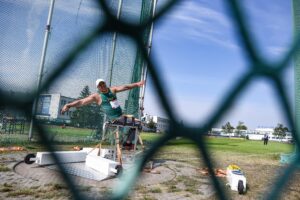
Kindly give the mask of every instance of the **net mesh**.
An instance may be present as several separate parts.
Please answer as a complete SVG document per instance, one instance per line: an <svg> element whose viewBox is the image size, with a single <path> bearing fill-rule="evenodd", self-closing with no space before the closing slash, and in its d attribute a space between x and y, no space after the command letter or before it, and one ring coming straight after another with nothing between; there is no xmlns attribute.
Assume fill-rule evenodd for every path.
<svg viewBox="0 0 300 200"><path fill-rule="evenodd" d="M43 65L42 58L43 44L49 8L49 2L31 1L1 1L2 14L1 26L4 31L0 45L5 51L1 51L1 84L3 88L3 92L12 97L16 94L25 97L29 94L34 95L37 86L40 66L44 65L41 76L42 84L46 83L53 73L59 68L59 64L76 46L81 41L94 31L97 25L103 26L106 18L103 10L97 2L90 0L64 1L56 0L54 6ZM48 96L43 96L39 99L37 109L38 116L43 119L49 119L53 122L60 123L68 122L72 112L62 115L58 112L64 104L78 98L81 91L88 85L91 93L96 92L95 79L100 78L105 79L109 85L120 85L127 84L133 81L138 82L141 78L142 58L138 53L136 44L128 36L115 32L107 32L100 35L83 50L78 55L72 62L69 67L56 77L54 81L42 90L43 95L52 94ZM133 23L139 24L142 15L144 20L150 17L151 2L135 1L122 1L120 9L120 19ZM131 114L138 118L139 104L139 90L135 89L130 96L128 91L117 94L121 106L126 114ZM119 0L107 1L108 10L117 18ZM58 109L53 110L51 105L55 98L62 98ZM102 119L94 125L101 133ZM143 39L148 41L148 36ZM14 55L20 55L17 59Z"/></svg>
<svg viewBox="0 0 300 200"><path fill-rule="evenodd" d="M136 68L146 62L161 103L170 120L170 129L165 135L153 144L145 156L134 167L131 174L124 178L114 192L111 199L123 199L134 184L147 160L153 156L166 142L178 136L183 136L195 142L211 174L213 174L213 162L203 141L203 133L207 133L234 104L243 90L257 77L264 77L270 80L272 86L283 109L284 115L293 131L296 146L299 146L299 129L295 129L291 107L288 100L281 77L289 62L299 49L300 41L299 33L288 51L279 62L269 64L264 58L257 54L256 46L249 32L243 11L238 0L227 0L228 10L239 33L239 37L250 64L249 71L238 79L220 104L205 122L196 127L191 127L184 125L177 121L168 102L161 79L157 72L157 66L149 59L143 36L147 38L146 31L153 21L157 23L174 5L178 4L179 0L168 1L152 20L148 20L149 7L153 1L123 1L123 5L120 20L116 20L118 1L56 1L49 43L42 86L39 91L35 91L44 33L44 23L47 19L48 2L36 0L29 1L25 0L14 1L10 0L1 0L0 13L1 40L0 47L5 50L0 51L0 82L1 86L0 95L0 107L13 107L25 113L26 117L30 118L32 103L39 93L64 92L64 96L77 98L81 90L77 88L87 85L94 91L94 80L100 76L105 79L109 78L112 49L112 40L114 31L118 31L115 56L113 63L113 71L112 85L127 83L136 80L138 76L131 76L127 74L141 73ZM271 192L267 194L266 199L276 199L297 167L300 160L298 153L295 159L288 166L276 182ZM84 199L59 162L59 158L53 153L54 158L62 172L62 176L75 199ZM38 121L34 120L35 125L41 139L42 144L50 151L55 151L54 147L47 136L47 131ZM120 98L128 111L135 113L137 109L132 107L139 91L132 91L129 95L125 93ZM212 181L220 200L228 198L216 177L212 175ZM296 26L298 28L299 10L299 0L293 0ZM85 18L80 14L84 12L90 14ZM56 17L59 12L63 13L63 18ZM85 9L81 4L90 4ZM29 31L28 26L34 28ZM16 59L15 52L19 55ZM141 12L143 17L139 18ZM141 20L142 24L138 25Z"/></svg>

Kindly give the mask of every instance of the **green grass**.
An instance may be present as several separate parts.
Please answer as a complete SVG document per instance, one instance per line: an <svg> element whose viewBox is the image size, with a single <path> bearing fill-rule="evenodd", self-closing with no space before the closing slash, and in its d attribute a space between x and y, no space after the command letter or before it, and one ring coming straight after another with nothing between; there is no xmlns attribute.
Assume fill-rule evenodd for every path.
<svg viewBox="0 0 300 200"><path fill-rule="evenodd" d="M154 133L142 132L141 135L142 139L145 141L153 142L163 136L160 134Z"/></svg>
<svg viewBox="0 0 300 200"><path fill-rule="evenodd" d="M1 164L0 165L0 172L6 172L13 171L11 169L6 166L5 166Z"/></svg>
<svg viewBox="0 0 300 200"><path fill-rule="evenodd" d="M30 189L23 189L16 191L12 191L7 194L7 197L11 197L22 196L30 196L35 194L35 191Z"/></svg>
<svg viewBox="0 0 300 200"><path fill-rule="evenodd" d="M185 186L185 191L187 191L193 194L198 194L199 181L188 176L186 176L180 175L182 176L178 176L176 179L177 182L182 182Z"/></svg>
<svg viewBox="0 0 300 200"><path fill-rule="evenodd" d="M28 139L28 135L22 134L23 135L17 134L0 134L0 146L6 147L4 146L21 145L25 145L29 143Z"/></svg>
<svg viewBox="0 0 300 200"><path fill-rule="evenodd" d="M263 141L258 141L242 139L228 138L224 138L208 137L205 139L205 143L208 149L211 151L234 152L252 154L270 154L285 153L289 153L294 150L294 146L291 144L269 141L268 145L263 145ZM162 148L165 151L184 152L193 150L197 150L197 145L191 140L183 138L178 139L174 139L168 142L167 145ZM162 135L154 133L142 133L141 135L142 139L150 142L151 143L160 138Z"/></svg>
<svg viewBox="0 0 300 200"><path fill-rule="evenodd" d="M2 185L0 185L0 192L10 192L14 190L13 185L5 183Z"/></svg>
<svg viewBox="0 0 300 200"><path fill-rule="evenodd" d="M60 127L62 126L54 125L42 125L42 127L46 129L46 131L50 133L51 134L57 134L67 136L86 136L90 135L93 130L94 129L80 128L66 126L65 128ZM28 136L29 129L29 125L27 122L24 129L24 134L27 138ZM33 135L38 135L38 133L36 129L33 129ZM11 134L13 135L15 134L20 135L18 131L17 133ZM18 129L18 126L17 127Z"/></svg>
<svg viewBox="0 0 300 200"><path fill-rule="evenodd" d="M52 185L52 189L55 191L63 189L67 189L67 186L63 184L56 184L58 183Z"/></svg>
<svg viewBox="0 0 300 200"><path fill-rule="evenodd" d="M51 134L62 136L80 137L90 136L92 133L93 129L82 128L78 128L66 126L66 128L61 128L61 126L49 125L43 125L44 128Z"/></svg>
<svg viewBox="0 0 300 200"><path fill-rule="evenodd" d="M149 192L152 193L162 193L162 192L161 188L157 187L149 189Z"/></svg>
<svg viewBox="0 0 300 200"><path fill-rule="evenodd" d="M168 186L167 191L170 193L179 192L183 191L175 185L174 184L172 185L168 185L167 188Z"/></svg>
<svg viewBox="0 0 300 200"><path fill-rule="evenodd" d="M251 154L264 154L285 153L289 153L293 151L294 147L293 145L285 143L275 142L270 141L267 145L263 145L263 141L258 141L241 139L219 138L207 138L206 142L208 149L213 151L234 152L244 153Z"/></svg>
<svg viewBox="0 0 300 200"><path fill-rule="evenodd" d="M8 197L12 197L20 199L24 199L24 196L26 196L26 199L70 199L70 195L66 187L60 184L47 184L43 187L37 186L33 186L29 188L20 188L17 186L5 183L2 185L0 185L0 192L6 193L7 198Z"/></svg>
<svg viewBox="0 0 300 200"><path fill-rule="evenodd" d="M224 138L206 137L205 142L209 151L216 152L230 152L252 154L272 154L289 153L293 151L294 147L290 144L270 141L267 146L263 145L263 141L256 141L241 139ZM75 137L82 138L87 137L91 135L92 131L91 129L86 129L70 127L63 129L59 126L45 125L46 130L48 130L50 135L55 135L55 137L64 137L65 139L69 139ZM18 145L23 146L27 149L32 150L40 149L41 147L38 143L28 142L28 135L19 135L15 134L4 136L7 134L3 134L0 140L1 146L7 146ZM194 142L188 139L184 138L178 138L170 141L160 150L167 151L178 152L198 152L197 147ZM78 141L74 140L59 142L55 140L55 144L62 146L67 144L72 145L80 145L91 146L95 145L98 141L93 140L89 141ZM150 144L161 137L162 137L162 134L152 133L148 133L142 132L141 136L145 144Z"/></svg>
<svg viewBox="0 0 300 200"><path fill-rule="evenodd" d="M70 143L75 144L82 143L93 143L95 140L91 137L93 132L93 129L86 129L71 127L61 128L61 126L49 125L43 125L46 131L46 133L49 137L49 139L55 143ZM33 138L34 140L30 142L28 139L28 130L25 129L25 134L1 134L0 139L0 146L10 146L14 145L25 146L34 146L31 144L38 145L39 135L35 129L33 133Z"/></svg>

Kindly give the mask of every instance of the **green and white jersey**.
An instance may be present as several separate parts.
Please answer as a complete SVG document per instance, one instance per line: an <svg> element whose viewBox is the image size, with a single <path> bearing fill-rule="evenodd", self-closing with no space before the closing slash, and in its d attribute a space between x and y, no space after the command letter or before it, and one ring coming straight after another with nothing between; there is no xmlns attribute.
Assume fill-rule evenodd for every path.
<svg viewBox="0 0 300 200"><path fill-rule="evenodd" d="M110 89L108 87L108 92L106 93L102 93L98 91L98 93L100 96L102 100L101 106L106 114L109 120L113 120L120 117L122 115L122 111L121 107L118 102L117 99L116 94L112 93Z"/></svg>

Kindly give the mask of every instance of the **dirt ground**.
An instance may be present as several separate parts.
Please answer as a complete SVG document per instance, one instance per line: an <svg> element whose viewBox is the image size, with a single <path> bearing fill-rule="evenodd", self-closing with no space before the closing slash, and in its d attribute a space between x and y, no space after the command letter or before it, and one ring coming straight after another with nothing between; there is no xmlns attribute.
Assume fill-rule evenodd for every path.
<svg viewBox="0 0 300 200"><path fill-rule="evenodd" d="M168 199L172 200L179 199L219 199L210 180L210 176L199 172L204 166L200 159L191 155L178 155L167 159L162 159L158 160L159 166L155 168L155 173L143 173L133 190L129 192L127 199L142 200L163 200ZM18 152L14 153L6 153L0 154L0 199L73 199L71 195L57 171L46 168L42 168L31 165L27 165L21 162L26 154L26 152ZM270 191L276 179L276 177L284 172L285 166L280 165L277 158L239 154L231 155L221 152L212 156L216 162L215 166L224 170L230 164L235 164L239 165L245 174L247 179L247 191L245 195L240 195L236 192L229 189L226 185L226 178L219 177L222 186L230 199L263 199ZM100 182L78 177L73 177L74 183L78 186L78 190L87 197L93 199L104 199L111 194L113 188L118 180L117 178L106 180ZM289 183L285 188L280 199L300 199L300 173L298 169L292 176Z"/></svg>

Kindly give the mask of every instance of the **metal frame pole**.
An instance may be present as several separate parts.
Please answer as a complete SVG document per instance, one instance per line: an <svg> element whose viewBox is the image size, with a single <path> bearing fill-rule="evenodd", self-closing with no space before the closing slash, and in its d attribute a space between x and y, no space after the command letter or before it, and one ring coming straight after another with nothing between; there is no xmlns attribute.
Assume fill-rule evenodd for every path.
<svg viewBox="0 0 300 200"><path fill-rule="evenodd" d="M49 35L51 27L51 23L52 19L53 11L55 0L51 0L48 16L44 39L43 46L42 54L40 63L40 67L39 71L37 87L37 94L39 94L39 92L43 76L43 71L45 62L45 58L47 50ZM30 124L29 135L29 140L33 139L32 138L33 124L33 120L36 114L39 96L37 96L34 102L33 107L32 115Z"/></svg>
<svg viewBox="0 0 300 200"><path fill-rule="evenodd" d="M117 32L114 32L113 35L112 46L113 44L112 49L112 54L110 64L111 68L109 78L109 86L111 86L112 80L113 68L113 64L115 55L116 43L117 36ZM122 6L123 0L119 0L117 15L117 19L119 20L121 13Z"/></svg>

